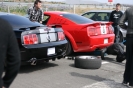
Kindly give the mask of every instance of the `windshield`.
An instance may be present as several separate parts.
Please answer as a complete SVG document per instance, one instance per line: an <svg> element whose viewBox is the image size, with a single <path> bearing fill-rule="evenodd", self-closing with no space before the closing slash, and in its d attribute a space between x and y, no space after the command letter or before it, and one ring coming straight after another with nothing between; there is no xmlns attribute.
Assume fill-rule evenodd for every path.
<svg viewBox="0 0 133 88"><path fill-rule="evenodd" d="M96 13L94 12L88 12L90 13L86 13L82 15L82 16L86 17L90 19L95 16Z"/></svg>
<svg viewBox="0 0 133 88"><path fill-rule="evenodd" d="M68 14L62 14L60 15L78 24L83 24L90 23L94 22L94 21L85 17L75 14L70 14L66 13Z"/></svg>
<svg viewBox="0 0 133 88"><path fill-rule="evenodd" d="M14 15L1 15L0 18L1 18L9 22L13 28L19 28L32 27L39 26L43 26L43 25L37 22L32 22L27 18L22 16Z"/></svg>

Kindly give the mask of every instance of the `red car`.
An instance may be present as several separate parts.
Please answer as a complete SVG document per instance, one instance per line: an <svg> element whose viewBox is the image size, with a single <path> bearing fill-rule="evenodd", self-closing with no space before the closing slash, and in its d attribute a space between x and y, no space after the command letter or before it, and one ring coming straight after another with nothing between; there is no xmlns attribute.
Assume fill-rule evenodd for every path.
<svg viewBox="0 0 133 88"><path fill-rule="evenodd" d="M46 11L48 12L44 12L44 19L43 24L50 26L58 27L62 27L62 28L64 31L66 37L68 41L67 49L67 53L65 54L69 55L72 51L77 52L89 52L94 51L98 49L102 49L107 47L114 43L114 38L115 36L112 30L111 24L113 23L107 22L96 22L92 20L82 16L75 14L66 12L54 11Z"/></svg>

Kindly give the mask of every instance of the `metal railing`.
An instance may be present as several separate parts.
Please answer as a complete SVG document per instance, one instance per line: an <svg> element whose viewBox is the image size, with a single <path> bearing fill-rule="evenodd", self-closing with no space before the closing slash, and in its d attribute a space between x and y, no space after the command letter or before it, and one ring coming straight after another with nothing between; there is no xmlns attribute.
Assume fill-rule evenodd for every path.
<svg viewBox="0 0 133 88"><path fill-rule="evenodd" d="M74 13L79 14L81 14L87 11L92 10L113 10L115 7L115 5L101 5L95 4L91 5L93 4L87 5L77 5L61 4L43 4L42 7L43 10L46 11L62 11ZM4 3L0 2L0 12L5 12L17 14L22 15L26 15L27 13L28 8L34 5L32 4L34 3L11 3L13 4L8 3ZM122 6L122 10L126 10L129 6Z"/></svg>

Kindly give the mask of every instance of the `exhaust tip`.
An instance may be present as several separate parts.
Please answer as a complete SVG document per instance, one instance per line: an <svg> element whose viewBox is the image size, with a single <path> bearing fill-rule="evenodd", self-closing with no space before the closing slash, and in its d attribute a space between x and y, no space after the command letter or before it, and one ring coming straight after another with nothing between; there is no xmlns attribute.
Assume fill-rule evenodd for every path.
<svg viewBox="0 0 133 88"><path fill-rule="evenodd" d="M36 65L37 63L37 59L35 58L31 58L28 62L32 65Z"/></svg>

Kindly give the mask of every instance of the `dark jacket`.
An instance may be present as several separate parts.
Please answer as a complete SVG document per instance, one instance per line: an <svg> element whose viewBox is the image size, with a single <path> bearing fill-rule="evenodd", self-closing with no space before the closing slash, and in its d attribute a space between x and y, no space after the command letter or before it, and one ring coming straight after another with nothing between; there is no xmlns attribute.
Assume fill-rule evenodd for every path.
<svg viewBox="0 0 133 88"><path fill-rule="evenodd" d="M114 10L113 12L112 10L109 20L110 21L114 23L111 25L115 26L118 25L119 20L123 14L121 11L118 11Z"/></svg>
<svg viewBox="0 0 133 88"><path fill-rule="evenodd" d="M0 82L0 88L2 88L2 86L6 86L4 87L8 88L13 81L17 74L19 70L20 64L20 53L16 39L15 35L12 28L9 23L4 20L0 18L0 77L1 75ZM5 61L6 63L5 75L2 78L2 76L4 69Z"/></svg>
<svg viewBox="0 0 133 88"><path fill-rule="evenodd" d="M43 10L41 9L36 10L36 8L34 7L30 7L27 12L30 20L32 21L36 21L40 23L40 21L43 21L43 15L44 17L43 13Z"/></svg>
<svg viewBox="0 0 133 88"><path fill-rule="evenodd" d="M120 28L121 26L123 29L127 29L127 34L133 34L133 7L131 7L127 9L124 14L119 21ZM128 25L125 25L125 22L128 22Z"/></svg>

